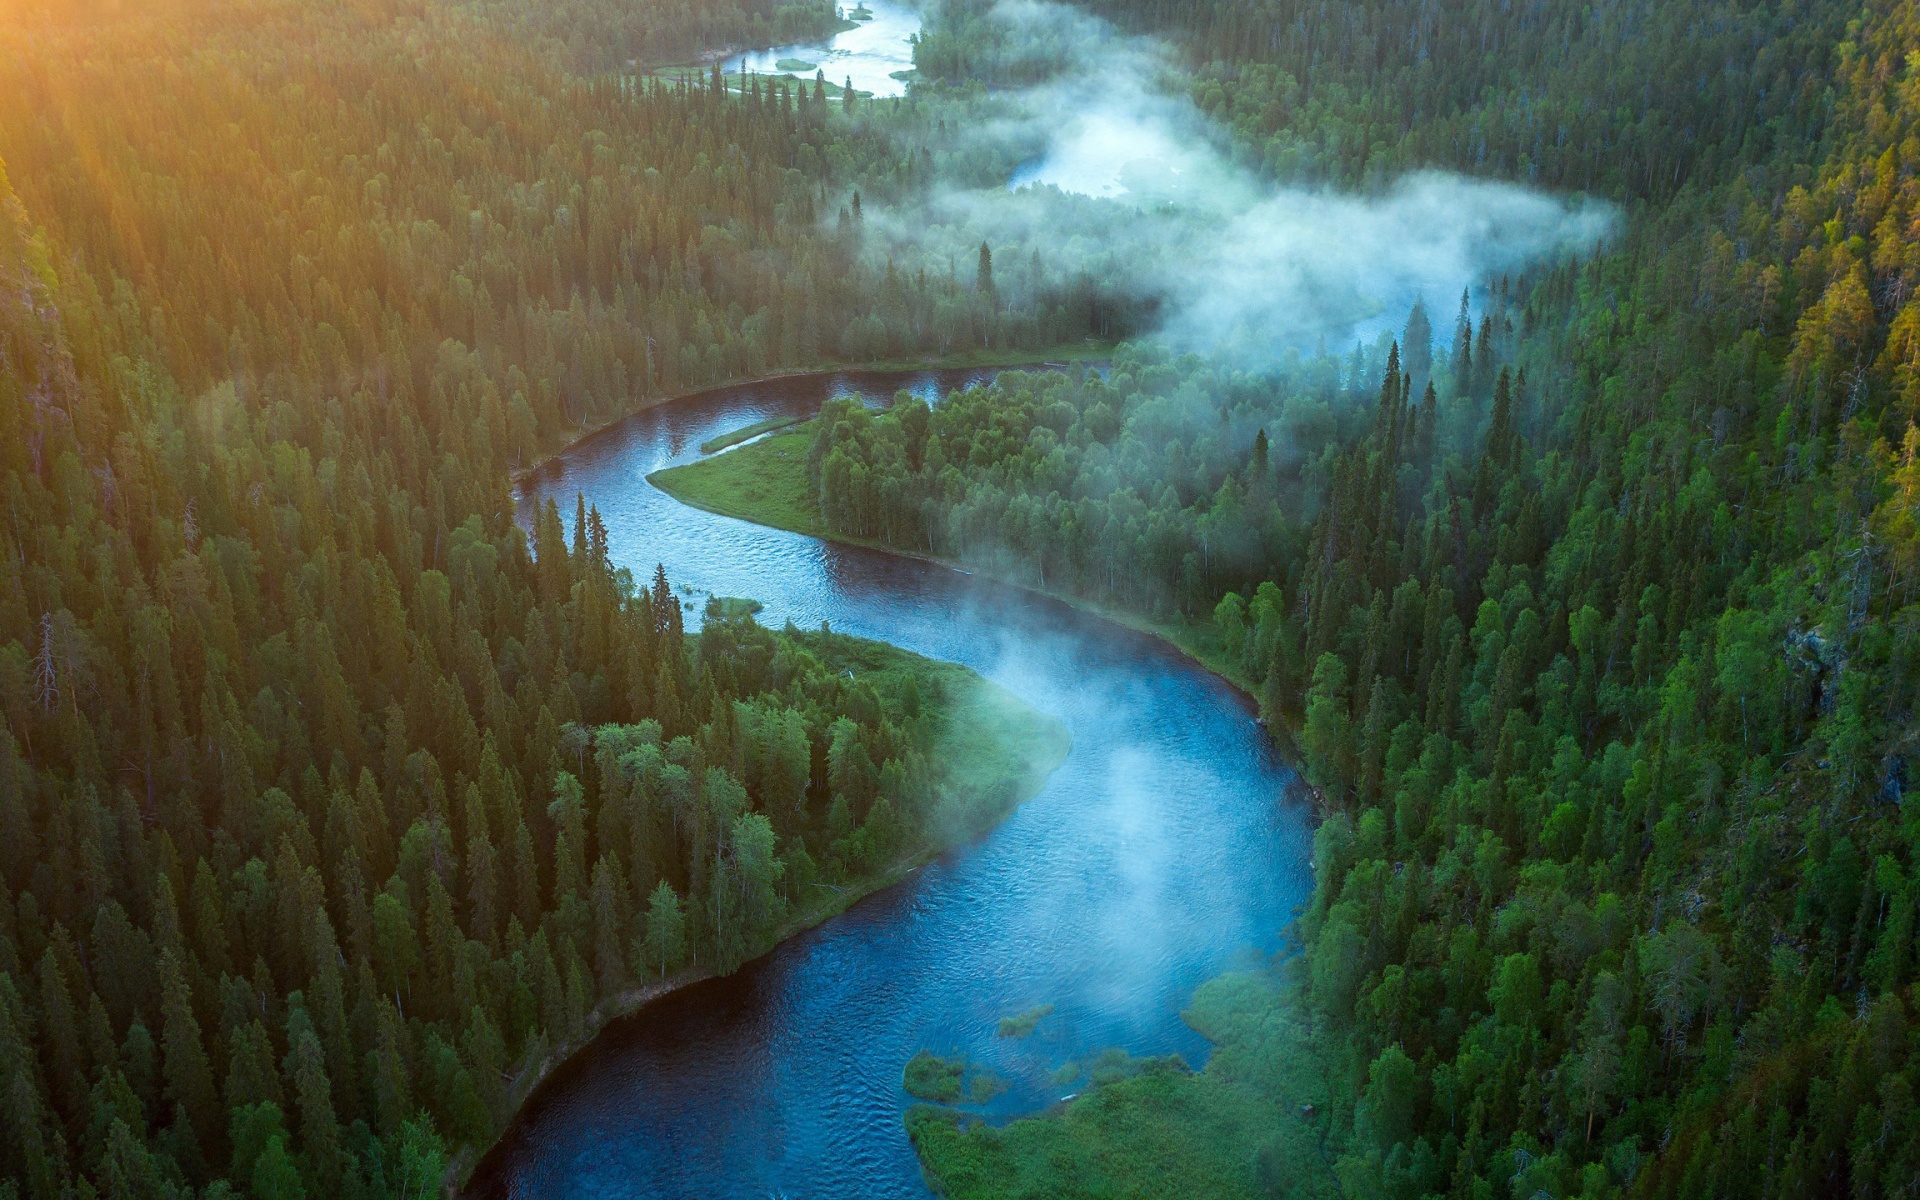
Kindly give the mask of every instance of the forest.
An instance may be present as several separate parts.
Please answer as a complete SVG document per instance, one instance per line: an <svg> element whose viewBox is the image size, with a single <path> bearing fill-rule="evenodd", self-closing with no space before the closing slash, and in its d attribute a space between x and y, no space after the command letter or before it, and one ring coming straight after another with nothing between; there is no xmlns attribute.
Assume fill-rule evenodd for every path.
<svg viewBox="0 0 1920 1200"><path fill-rule="evenodd" d="M1289 932L1299 953L1203 987L1186 1016L1217 1048L1200 1073L1161 1062L1117 1073L1063 1113L992 1128L931 1108L907 1118L929 1172L954 1196L1166 1195L1920 1197L1920 826L1913 805L1920 656L1919 13L1897 0L1567 5L1486 0L1085 0L1084 9L1174 47L1171 70L1233 161L1265 181L1368 190L1422 167L1606 198L1623 217L1603 246L1424 297L1376 339L1254 366L1169 351L1120 262L1013 235L960 257L894 250L870 225L959 180L1001 182L1016 163L963 133L1070 63L1062 45L1011 47L985 0L948 0L921 36L908 96L882 101L814 81L652 68L835 28L830 4L206 0L0 0L0 1198L424 1196L492 1140L541 1066L663 981L731 967L1003 811L1064 754L1057 730L957 669L830 632L763 628L738 600L689 611L669 580L617 570L595 510L516 512L513 480L581 433L667 395L775 370L965 354L1029 358L1121 338L1104 368L1002 375L990 386L874 412L850 401L712 463L787 475L801 518L836 536L944 559L1149 622L1246 690L1319 796L1313 898Z"/></svg>
<svg viewBox="0 0 1920 1200"><path fill-rule="evenodd" d="M1252 692L1323 797L1312 900L1272 991L1222 985L1188 1015L1221 1043L1202 1076L1137 1080L1064 1116L997 1129L922 1109L909 1119L929 1166L955 1196L1169 1194L1202 1178L1225 1195L1298 1187L1322 1154L1346 1195L1909 1196L1920 1186L1913 1033L1919 846L1911 805L1916 656L1913 311L1911 9L1876 9L1837 43L1817 6L1782 32L1762 13L1635 49L1709 61L1749 37L1762 53L1733 59L1716 86L1753 88L1736 102L1707 88L1659 97L1620 128L1562 123L1555 154L1531 139L1560 88L1590 87L1613 34L1550 80L1533 75L1582 32L1542 9L1496 36L1469 11L1426 25L1389 5L1349 11L1205 7L1182 33L1202 56L1193 91L1268 168L1356 181L1416 160L1602 186L1632 206L1625 235L1600 255L1490 280L1451 312L1418 306L1375 343L1250 374L1144 343L1121 347L1107 372L1008 374L931 407L906 394L880 414L843 401L787 440L821 524L839 536L936 556L1146 618ZM1441 50L1389 39L1408 29L1486 45L1487 76L1440 77ZM779 470L771 441L687 474ZM1187 8L1116 6L1123 21L1179 28ZM963 26L929 39L947 62L966 63ZM1339 149L1343 121L1370 129L1363 159ZM1287 1099L1315 1101L1309 1150ZM1621 13L1658 29L1681 9ZM1317 1057L1316 1078L1289 1075L1293 1055ZM1243 1171L1207 1175L1220 1157L1245 1154ZM1672 168L1643 157L1693 146ZM1685 122L1690 141L1646 135Z"/></svg>
<svg viewBox="0 0 1920 1200"><path fill-rule="evenodd" d="M1057 727L962 669L827 632L763 629L746 602L710 601L694 633L664 572L639 581L612 565L605 522L582 501L517 522L511 476L581 427L671 388L801 357L798 301L778 307L778 249L694 220L710 199L733 229L772 227L813 195L778 165L860 141L805 90L726 97L717 81L624 89L568 75L556 50L502 39L479 10L194 4L136 10L8 10L0 111L0 704L0 1196L374 1196L429 1195L489 1143L546 1064L666 981L730 969L1000 815L1065 753ZM803 232L787 250L834 260L834 239ZM662 196L660 167L688 190Z"/></svg>

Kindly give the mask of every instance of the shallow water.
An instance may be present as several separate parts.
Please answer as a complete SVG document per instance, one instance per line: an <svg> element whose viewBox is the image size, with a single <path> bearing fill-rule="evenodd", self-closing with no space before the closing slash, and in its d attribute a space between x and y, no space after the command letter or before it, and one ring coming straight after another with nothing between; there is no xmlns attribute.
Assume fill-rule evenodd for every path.
<svg viewBox="0 0 1920 1200"><path fill-rule="evenodd" d="M914 69L910 37L921 30L921 15L910 7L887 0L865 0L873 19L858 22L855 28L842 31L826 41L749 51L728 60L723 69L728 73L750 72L766 75L791 73L812 80L816 70L824 71L828 81L840 86L850 77L855 90L879 97L904 96L907 84L893 74ZM783 72L777 65L781 59L794 59L814 63L815 67L795 72ZM845 3L842 7L851 11L855 3Z"/></svg>
<svg viewBox="0 0 1920 1200"><path fill-rule="evenodd" d="M1049 1082L1055 1067L1117 1044L1136 1054L1181 1053L1198 1067L1208 1045L1178 1019L1195 986L1280 947L1278 932L1309 892L1310 811L1284 796L1291 779L1239 694L1158 642L1047 599L916 560L839 546L690 509L644 482L654 469L699 458L702 441L768 417L812 412L831 394L857 394L877 404L902 387L931 397L993 372L815 375L721 389L640 414L579 447L526 484L523 502L584 493L606 518L616 559L643 577L662 561L676 586L763 601L763 622L832 627L967 664L1069 725L1074 750L1041 792L993 831L734 974L676 992L613 1025L545 1083L474 1177L469 1194L490 1197L927 1197L903 1124L902 1066L920 1048L969 1056L1008 1079L1010 1090L979 1111L996 1120L1036 1110L1084 1086ZM1026 1041L998 1038L998 1019L1049 1002L1056 1008Z"/></svg>

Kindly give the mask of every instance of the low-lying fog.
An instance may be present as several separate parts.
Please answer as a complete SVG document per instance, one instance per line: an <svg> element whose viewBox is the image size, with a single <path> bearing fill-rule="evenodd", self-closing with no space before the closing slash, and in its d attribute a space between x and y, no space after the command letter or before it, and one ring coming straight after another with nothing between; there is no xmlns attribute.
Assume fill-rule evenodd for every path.
<svg viewBox="0 0 1920 1200"><path fill-rule="evenodd" d="M1159 306L1160 332L1178 347L1255 359L1325 341L1340 343L1398 325L1417 297L1444 313L1465 286L1540 259L1588 250L1611 229L1616 211L1604 202L1437 171L1412 173L1369 195L1276 184L1233 159L1227 134L1193 103L1164 43L1122 33L1096 17L1044 0L1000 0L987 17L1001 27L1001 56L1054 64L1046 81L974 102L979 118L950 139L944 164L1000 160L1017 164L1004 187L944 177L924 200L900 209L866 205L866 253L907 270L953 271L969 285L980 242L991 245L1002 295L1023 287L1060 288L1082 275Z"/></svg>

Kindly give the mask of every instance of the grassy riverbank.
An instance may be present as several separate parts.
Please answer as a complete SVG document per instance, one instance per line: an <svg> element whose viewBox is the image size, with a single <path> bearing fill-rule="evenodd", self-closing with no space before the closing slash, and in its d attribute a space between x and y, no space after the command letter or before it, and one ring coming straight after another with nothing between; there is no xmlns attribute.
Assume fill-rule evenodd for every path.
<svg viewBox="0 0 1920 1200"><path fill-rule="evenodd" d="M806 474L806 458L813 435L813 422L807 422L722 455L652 473L647 480L683 503L726 516L823 538L829 535Z"/></svg>
<svg viewBox="0 0 1920 1200"><path fill-rule="evenodd" d="M752 439L766 433L796 424L804 418L796 416L786 416L767 419L721 435L703 442L700 447L701 452L711 454Z"/></svg>
<svg viewBox="0 0 1920 1200"><path fill-rule="evenodd" d="M719 456L655 472L648 480L681 502L715 513L838 542L906 554L879 541L848 536L828 529L806 471L806 459L816 426L810 420ZM1056 598L1122 625L1162 639L1252 698L1254 685L1228 658L1222 641L1211 623L1186 619L1156 620L1035 585L1027 580L1002 576L976 563L948 563ZM726 437L738 442L754 436L742 430Z"/></svg>

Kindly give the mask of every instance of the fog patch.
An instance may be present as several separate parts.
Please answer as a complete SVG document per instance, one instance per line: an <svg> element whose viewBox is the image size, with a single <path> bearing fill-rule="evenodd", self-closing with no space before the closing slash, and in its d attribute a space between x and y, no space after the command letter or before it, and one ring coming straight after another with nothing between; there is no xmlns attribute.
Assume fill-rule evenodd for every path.
<svg viewBox="0 0 1920 1200"><path fill-rule="evenodd" d="M1414 172L1370 195L1275 184L1235 160L1225 132L1192 102L1163 42L1123 34L1095 17L1040 0L1000 0L988 16L1003 31L998 57L983 69L1026 78L1050 70L1043 82L996 92L948 160L973 169L974 179L942 179L919 201L903 208L870 207L865 229L869 255L907 265L970 263L981 241L992 246L1001 295L1020 301L1089 279L1152 307L1158 332L1176 349L1216 354L1258 365L1322 343L1347 344L1397 326L1417 298L1444 313L1466 286L1531 263L1590 250L1610 231L1618 213L1606 202L1436 171ZM999 185L982 186L978 163L1008 163Z"/></svg>
<svg viewBox="0 0 1920 1200"><path fill-rule="evenodd" d="M1204 748L1158 738L1113 738L1111 730L1151 727L1162 698L1154 676L1093 665L1099 655L1071 632L1005 631L985 676L1074 729L1074 747L1063 770L1084 780L1086 802L1076 807L1063 835L1089 863L1080 886L1029 894L1027 905L1006 907L1009 944L1047 946L1065 929L1078 931L1074 953L1085 965L1072 987L1039 998L1061 1005L1064 1019L1097 1014L1102 1037L1130 1038L1153 1019L1160 984L1193 950L1216 935L1210 924L1240 904L1230 875L1206 870L1192 852L1196 844L1219 847L1235 841L1228 809L1205 809L1200 818L1186 798L1227 793L1236 787L1210 767ZM1056 664L1076 659L1085 668L1061 675ZM1263 804L1265 797L1248 794L1245 805Z"/></svg>

